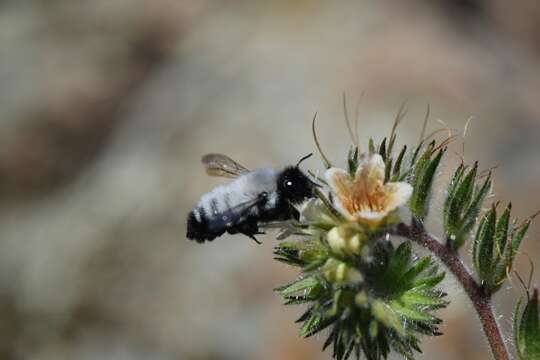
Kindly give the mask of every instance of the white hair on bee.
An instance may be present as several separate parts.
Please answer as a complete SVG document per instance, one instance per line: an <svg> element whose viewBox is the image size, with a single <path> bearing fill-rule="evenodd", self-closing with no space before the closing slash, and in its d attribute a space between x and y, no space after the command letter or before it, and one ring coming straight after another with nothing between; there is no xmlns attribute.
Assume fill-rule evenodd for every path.
<svg viewBox="0 0 540 360"><path fill-rule="evenodd" d="M311 157L311 153L301 158L295 166L289 166L281 171L277 171L271 168L261 168L250 171L230 158L222 154L213 153L203 156L202 161L206 168L208 174L236 178L231 182L218 186L203 195L188 215L187 224L187 238L200 242L210 241L222 235L226 232L230 234L242 233L257 242L255 235L264 233L259 230L259 226L270 222L298 218L298 210L293 206L313 196L313 188L319 185L303 173L299 167L302 162Z"/></svg>

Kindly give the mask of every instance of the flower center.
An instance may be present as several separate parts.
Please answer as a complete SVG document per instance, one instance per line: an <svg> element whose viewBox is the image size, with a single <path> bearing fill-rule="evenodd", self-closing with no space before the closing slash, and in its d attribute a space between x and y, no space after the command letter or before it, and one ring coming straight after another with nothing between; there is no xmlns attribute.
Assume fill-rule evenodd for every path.
<svg viewBox="0 0 540 360"><path fill-rule="evenodd" d="M349 203L352 207L351 212L365 212L363 211L379 212L384 210L386 205L386 199L387 195L384 186L380 180L376 179L366 179L362 177L353 181L352 198L352 202Z"/></svg>

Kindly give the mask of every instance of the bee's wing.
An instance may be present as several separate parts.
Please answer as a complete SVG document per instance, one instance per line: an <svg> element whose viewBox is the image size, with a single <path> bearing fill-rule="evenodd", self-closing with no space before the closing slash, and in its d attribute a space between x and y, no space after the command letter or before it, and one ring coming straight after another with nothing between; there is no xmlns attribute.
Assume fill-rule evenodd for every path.
<svg viewBox="0 0 540 360"><path fill-rule="evenodd" d="M267 200L262 195L255 198L241 203L227 209L219 213L219 216L215 216L207 220L208 222L208 230L211 232L220 234L227 231L232 234L239 232L239 230L235 228L243 222L250 214L253 208L259 206L263 202Z"/></svg>
<svg viewBox="0 0 540 360"><path fill-rule="evenodd" d="M207 174L211 176L218 176L232 178L236 177L244 173L249 172L249 170L243 166L233 160L227 156L222 154L212 153L211 154L207 154L202 157L202 162L205 167Z"/></svg>

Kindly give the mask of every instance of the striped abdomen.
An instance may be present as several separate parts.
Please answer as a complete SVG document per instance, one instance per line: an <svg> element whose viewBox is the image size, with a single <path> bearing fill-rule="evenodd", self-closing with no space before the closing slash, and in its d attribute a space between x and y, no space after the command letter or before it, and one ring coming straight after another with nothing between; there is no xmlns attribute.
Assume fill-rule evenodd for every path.
<svg viewBox="0 0 540 360"><path fill-rule="evenodd" d="M259 169L243 175L226 185L219 186L203 196L188 216L187 231L187 237L200 242L207 240L212 240L226 232L233 233L257 233L257 222L264 213L271 212L277 205L276 174L272 169Z"/></svg>

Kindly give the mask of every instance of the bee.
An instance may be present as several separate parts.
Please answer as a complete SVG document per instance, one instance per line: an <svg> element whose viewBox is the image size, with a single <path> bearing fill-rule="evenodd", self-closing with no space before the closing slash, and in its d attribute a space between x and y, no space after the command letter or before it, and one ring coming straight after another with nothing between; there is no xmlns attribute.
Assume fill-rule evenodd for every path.
<svg viewBox="0 0 540 360"><path fill-rule="evenodd" d="M300 170L299 165L313 154L308 155L299 160L295 166L289 166L281 171L277 171L271 168L260 168L251 171L225 155L221 154L207 154L201 159L208 175L235 178L232 182L218 186L202 196L196 205L190 212L187 219L187 238L202 243L206 241L211 241L225 233L233 234L242 233L260 244L254 235L265 234L259 231L259 224L268 222L292 219L298 219L299 214L294 206L313 196L315 187L319 186Z"/></svg>

